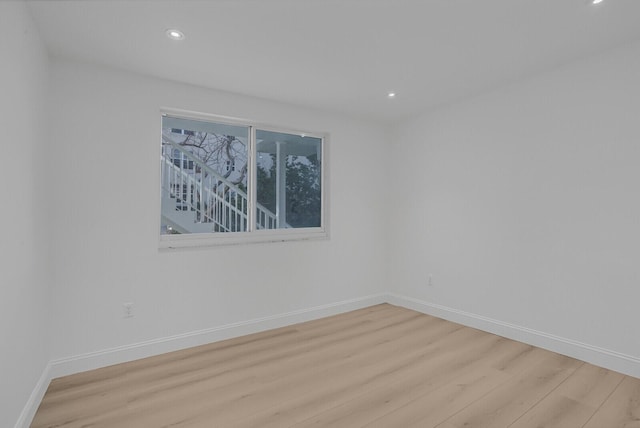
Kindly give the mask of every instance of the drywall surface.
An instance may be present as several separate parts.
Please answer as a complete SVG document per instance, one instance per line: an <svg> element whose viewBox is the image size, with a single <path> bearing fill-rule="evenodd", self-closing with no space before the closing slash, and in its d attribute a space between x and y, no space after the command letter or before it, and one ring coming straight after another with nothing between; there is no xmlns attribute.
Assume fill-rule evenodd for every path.
<svg viewBox="0 0 640 428"><path fill-rule="evenodd" d="M386 219L379 209L383 204L385 180L381 172L386 160L386 138L376 125L286 105L156 79L100 67L63 60L54 60L51 73L52 91L51 128L52 163L66 166L51 176L50 187L69 189L51 206L53 258L53 360L65 358L347 300L382 292L385 287L385 252L376 234L384 228ZM298 129L330 133L330 236L328 240L224 246L215 248L169 251L158 249L160 198L160 108L172 108L240 118ZM122 302L134 302L133 318L122 318Z"/></svg>
<svg viewBox="0 0 640 428"><path fill-rule="evenodd" d="M389 147L394 156L393 167L405 189L395 195L398 208L391 220L393 231L390 250L393 293L568 339L640 359L640 343L637 339L638 307L640 300L640 89L640 43L585 60L420 117L398 127Z"/></svg>
<svg viewBox="0 0 640 428"><path fill-rule="evenodd" d="M0 181L4 189L0 213L2 236L0 240L0 375L0 427L14 427L49 360L47 336L48 293L47 280L47 210L43 168L45 163L47 76L47 57L37 31L23 2L0 2L0 23L4 36L0 38L0 127L2 131L2 166L0 170Z"/></svg>

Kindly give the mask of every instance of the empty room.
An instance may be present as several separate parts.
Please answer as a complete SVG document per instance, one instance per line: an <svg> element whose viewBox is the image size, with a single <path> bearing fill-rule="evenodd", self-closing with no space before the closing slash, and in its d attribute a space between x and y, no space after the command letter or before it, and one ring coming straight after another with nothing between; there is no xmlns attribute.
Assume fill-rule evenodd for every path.
<svg viewBox="0 0 640 428"><path fill-rule="evenodd" d="M0 108L3 188L0 284L0 428L307 427L521 427L592 428L640 427L640 1L626 0L0 0Z"/></svg>

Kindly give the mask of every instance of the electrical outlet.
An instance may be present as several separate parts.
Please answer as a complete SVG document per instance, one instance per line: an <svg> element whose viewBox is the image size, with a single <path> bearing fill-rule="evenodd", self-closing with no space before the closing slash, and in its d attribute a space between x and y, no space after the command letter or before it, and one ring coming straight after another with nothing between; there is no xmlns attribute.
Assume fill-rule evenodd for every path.
<svg viewBox="0 0 640 428"><path fill-rule="evenodd" d="M432 274L429 274L428 277L428 286L431 287L433 286L433 281Z"/></svg>
<svg viewBox="0 0 640 428"><path fill-rule="evenodd" d="M133 303L131 302L125 302L127 303L123 303L123 318L130 318L134 316L133 309Z"/></svg>

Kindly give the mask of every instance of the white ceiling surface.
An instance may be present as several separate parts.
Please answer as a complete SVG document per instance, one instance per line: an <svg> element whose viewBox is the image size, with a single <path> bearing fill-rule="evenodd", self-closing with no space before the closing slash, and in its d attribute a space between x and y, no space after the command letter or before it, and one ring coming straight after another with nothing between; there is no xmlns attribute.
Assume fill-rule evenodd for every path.
<svg viewBox="0 0 640 428"><path fill-rule="evenodd" d="M596 7L585 0L213 0L206 1L186 0L119 0L67 1L28 1L35 20L52 55L103 64L158 77L391 123L407 118L424 111L625 43L640 39L640 0L606 0ZM166 28L180 28L187 38L180 42L169 40L165 35ZM396 99L386 99L389 91L398 92Z"/></svg>

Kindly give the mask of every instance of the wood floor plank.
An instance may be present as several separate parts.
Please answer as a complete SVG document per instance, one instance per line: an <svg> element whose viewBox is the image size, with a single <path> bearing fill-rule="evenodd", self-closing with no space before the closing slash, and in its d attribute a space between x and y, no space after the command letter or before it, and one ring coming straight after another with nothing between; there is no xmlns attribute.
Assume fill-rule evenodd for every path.
<svg viewBox="0 0 640 428"><path fill-rule="evenodd" d="M419 358L423 344L442 338L449 340L468 341L478 333L443 322L438 329L434 327L427 329L418 324L413 326L414 334L402 334L403 330L394 330L378 343L363 346L354 340L341 345L344 351L328 356L326 349L312 355L304 366L292 370L291 364L281 364L273 369L279 372L278 376L268 373L244 383L225 390L225 396L214 400L207 396L201 397L190 397L189 406L198 408L192 411L193 417L181 421L186 426L206 426L206 421L214 421L221 426L229 426L233 421L250 413L260 412L274 407L281 403L286 403L290 406L294 398L307 395L310 387L315 394L322 393L331 398L330 390L337 387L342 379L349 379L352 385L359 385L384 370L392 370L395 365L401 365L408 360ZM171 420L174 416L170 410L163 410L155 415L163 420ZM411 331L405 328L404 333ZM402 353L397 353L400 348Z"/></svg>
<svg viewBox="0 0 640 428"><path fill-rule="evenodd" d="M501 338L488 344L493 352L483 347L475 346L466 349L462 348L456 349L454 353L446 352L421 361L408 370L405 376L397 376L378 390L369 388L352 400L346 401L294 426L299 427L324 426L358 426L365 425L385 416L406 405L416 399L446 385L458 376L462 376L478 371L482 371L505 355L522 355L522 350L529 346Z"/></svg>
<svg viewBox="0 0 640 428"><path fill-rule="evenodd" d="M461 329L436 342L424 345L416 352L410 360L396 357L391 365L385 362L386 369L381 364L385 361L377 355L372 355L378 362L369 373L347 373L339 380L326 380L324 389L318 388L316 382L311 383L306 389L285 404L281 404L254 415L234 427L252 427L259 421L262 427L271 427L286 426L306 420L321 411L330 409L340 404L357 398L366 391L377 391L395 383L401 379L414 381L414 386L425 386L437 380L438 373L448 373L466 366L473 359L474 351L485 352L502 339L495 336L487 335L478 335L476 331ZM456 340L461 345L456 347L460 352L447 352L452 344L452 340ZM339 423L346 427L351 425L342 419ZM359 388L353 388L354 381L358 382Z"/></svg>
<svg viewBox="0 0 640 428"><path fill-rule="evenodd" d="M561 427L582 427L594 414L602 404L616 388L624 377L624 375L588 364L584 364L573 373L559 386L541 401L510 426L510 428L524 428L533 426L542 428Z"/></svg>
<svg viewBox="0 0 640 428"><path fill-rule="evenodd" d="M633 378L626 376L589 421L585 424L583 428L599 428L603 427L612 428L640 428L640 379Z"/></svg>
<svg viewBox="0 0 640 428"><path fill-rule="evenodd" d="M450 415L455 414L474 402L479 396L483 396L489 393L509 379L509 375L503 372L492 369L471 371L427 395L422 396L397 411L382 418L367 426L373 428L387 427L396 423L404 427L416 427L435 426L447 419Z"/></svg>
<svg viewBox="0 0 640 428"><path fill-rule="evenodd" d="M582 364L578 360L556 354L545 359L524 372L514 375L511 379L450 418L436 426L444 428L474 427L483 428L507 427L536 404L561 383Z"/></svg>
<svg viewBox="0 0 640 428"><path fill-rule="evenodd" d="M591 428L640 427L640 380L628 377L540 349L399 307L383 304L339 315L214 343L53 380L33 420L32 428L121 428L174 427L181 428L318 427L470 427L515 428L532 427Z"/></svg>

